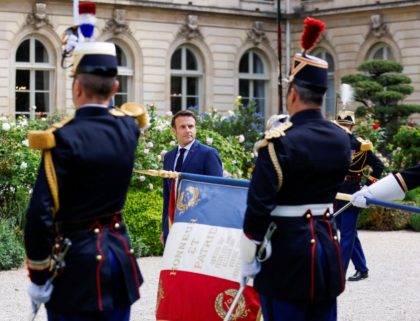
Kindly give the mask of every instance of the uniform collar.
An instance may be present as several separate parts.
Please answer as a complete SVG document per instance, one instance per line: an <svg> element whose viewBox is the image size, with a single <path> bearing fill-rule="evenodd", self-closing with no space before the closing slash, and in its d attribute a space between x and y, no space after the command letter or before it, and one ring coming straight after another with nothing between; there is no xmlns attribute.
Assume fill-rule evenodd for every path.
<svg viewBox="0 0 420 321"><path fill-rule="evenodd" d="M76 110L76 117L84 117L101 116L105 115L109 113L109 108L97 105L87 105L83 107Z"/></svg>
<svg viewBox="0 0 420 321"><path fill-rule="evenodd" d="M290 120L293 124L298 124L296 123L304 122L310 120L319 120L324 119L320 109L307 109L309 110L305 110L298 112L291 117Z"/></svg>

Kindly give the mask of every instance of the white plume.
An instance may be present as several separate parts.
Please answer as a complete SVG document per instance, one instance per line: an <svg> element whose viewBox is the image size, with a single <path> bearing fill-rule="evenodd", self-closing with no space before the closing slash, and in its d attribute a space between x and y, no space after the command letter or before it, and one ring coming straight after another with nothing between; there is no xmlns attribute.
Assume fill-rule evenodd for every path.
<svg viewBox="0 0 420 321"><path fill-rule="evenodd" d="M347 84L341 84L340 91L340 95L343 106L344 109L349 103L350 103L354 101L354 90L351 85Z"/></svg>

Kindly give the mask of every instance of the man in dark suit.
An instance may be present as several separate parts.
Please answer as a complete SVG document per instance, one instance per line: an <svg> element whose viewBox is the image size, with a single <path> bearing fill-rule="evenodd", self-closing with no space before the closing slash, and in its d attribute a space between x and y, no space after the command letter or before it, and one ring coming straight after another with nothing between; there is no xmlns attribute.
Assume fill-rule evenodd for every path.
<svg viewBox="0 0 420 321"><path fill-rule="evenodd" d="M194 113L188 110L183 110L176 113L173 117L171 123L173 133L176 137L179 145L164 155L164 170L182 172L205 175L216 176L223 176L223 169L221 160L216 149L203 144L195 140L196 136L196 117ZM169 222L168 212L171 184L174 182L166 177L163 181L164 200L162 218L162 227L161 242L165 245L171 222Z"/></svg>
<svg viewBox="0 0 420 321"><path fill-rule="evenodd" d="M354 133L355 125L356 127L354 112L343 110L337 114L336 121L348 135L350 140L352 152L352 162L346 175L344 181L339 190L342 193L352 194L361 189L361 183L362 179L366 179L366 186L374 183L380 176L384 168L384 164L372 151L373 147L371 142L360 137L356 137ZM362 245L358 236L357 229L357 225L360 208L352 206L340 214L336 219L337 225L340 231L340 239L341 253L344 271L347 271L351 259L355 268L355 274L348 278L349 281L358 281L368 278L368 268ZM347 203L343 201L335 201L335 211L338 210ZM372 173L368 173L371 168Z"/></svg>
<svg viewBox="0 0 420 321"><path fill-rule="evenodd" d="M122 212L133 168L140 127L145 127L144 119L147 115L140 106L128 110L107 108L108 102L118 89L116 48L114 44L102 42L86 42L77 45L73 55L72 84L73 101L76 108L75 117L69 121L56 124L48 131L29 133L30 147L43 149L43 157L26 217L25 243L30 280L28 292L35 307L46 304L48 320L61 321L94 320L129 321L130 307L139 297L139 288L143 281L134 253L131 247ZM51 254L59 251L64 239L69 239L72 244L65 258L65 265L58 275L53 274L55 261ZM138 117L139 125L131 116Z"/></svg>

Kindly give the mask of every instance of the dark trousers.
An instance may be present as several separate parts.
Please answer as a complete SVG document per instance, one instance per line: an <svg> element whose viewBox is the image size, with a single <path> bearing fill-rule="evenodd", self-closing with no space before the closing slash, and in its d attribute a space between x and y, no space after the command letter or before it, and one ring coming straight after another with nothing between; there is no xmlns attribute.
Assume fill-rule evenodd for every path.
<svg viewBox="0 0 420 321"><path fill-rule="evenodd" d="M300 301L282 300L270 299L260 294L260 301L264 319L264 321L337 321L337 304L335 299L330 301Z"/></svg>
<svg viewBox="0 0 420 321"><path fill-rule="evenodd" d="M361 243L358 237L357 228L357 223L360 210L354 207L352 207L347 210L343 212L336 217L337 226L340 231L340 242L342 261L344 271L347 271L348 266L351 259L355 267L356 271L364 272L368 271L366 260L362 247Z"/></svg>
<svg viewBox="0 0 420 321"><path fill-rule="evenodd" d="M113 279L113 283L114 303L116 303L116 307L110 311L84 312L64 313L55 312L51 310L47 309L47 313L48 321L129 321L130 315L130 305L124 304L121 301L121 297L116 294L121 291L121 284L125 284L123 282L122 271L118 261L117 261L113 252L109 249L109 256L111 268ZM68 299L72 298L65 298Z"/></svg>

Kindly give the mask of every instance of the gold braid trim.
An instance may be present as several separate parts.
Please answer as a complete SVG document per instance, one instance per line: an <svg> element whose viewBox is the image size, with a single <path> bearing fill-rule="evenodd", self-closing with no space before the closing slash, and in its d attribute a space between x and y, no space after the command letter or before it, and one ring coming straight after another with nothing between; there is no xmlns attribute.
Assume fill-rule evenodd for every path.
<svg viewBox="0 0 420 321"><path fill-rule="evenodd" d="M54 207L53 208L53 219L55 218L55 214L59 209L58 185L56 174L52 157L51 150L43 150L44 166L47 180L53 200Z"/></svg>
<svg viewBox="0 0 420 321"><path fill-rule="evenodd" d="M179 172L170 171L164 170L134 170L135 173L148 175L153 176L157 176L165 178L171 178L178 179L180 174Z"/></svg>
<svg viewBox="0 0 420 321"><path fill-rule="evenodd" d="M289 121L288 121L278 126L265 131L265 137L262 139L256 142L254 147L257 152L259 149L268 145L268 140L274 138L278 138L286 135L285 131L292 127L293 123Z"/></svg>
<svg viewBox="0 0 420 321"><path fill-rule="evenodd" d="M43 260L32 260L28 258L27 259L27 265L29 269L39 271L45 270L50 268L51 262L51 258L50 256Z"/></svg>
<svg viewBox="0 0 420 321"><path fill-rule="evenodd" d="M280 163L279 162L275 151L274 144L271 142L269 142L268 145L268 149L269 155L274 167L277 174L278 182L278 186L277 191L279 191L281 189L283 181L283 175Z"/></svg>
<svg viewBox="0 0 420 321"><path fill-rule="evenodd" d="M400 173L397 173L393 176L397 179L404 191L406 193L408 192L408 188L405 181L404 180L404 179Z"/></svg>

